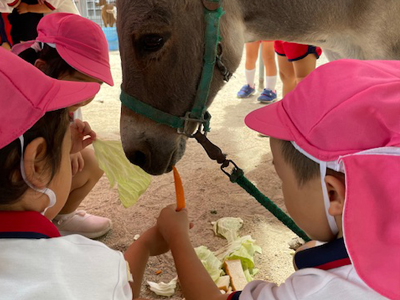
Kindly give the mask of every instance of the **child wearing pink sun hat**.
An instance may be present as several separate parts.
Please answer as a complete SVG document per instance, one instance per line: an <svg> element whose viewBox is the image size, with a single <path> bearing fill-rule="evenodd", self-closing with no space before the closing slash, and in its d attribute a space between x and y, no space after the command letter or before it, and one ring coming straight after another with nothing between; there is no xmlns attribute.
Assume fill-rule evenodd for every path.
<svg viewBox="0 0 400 300"><path fill-rule="evenodd" d="M51 77L58 79L77 81L92 81L100 83L104 82L111 86L114 84L109 61L108 45L103 32L99 25L92 21L75 14L63 13L53 13L42 18L37 28L38 34L36 40L17 45L12 48L12 52L18 55L31 63ZM53 220L62 235L75 234L80 234L90 238L97 238L109 232L112 227L112 221L105 217L93 215L77 208L97 183L103 174L103 170L100 169L92 149L86 148L79 152L71 155L71 165L73 169L73 175L70 195L65 206ZM80 107L89 103L89 101L68 108L74 116L74 121L78 126L82 126ZM84 122L83 124L90 125Z"/></svg>
<svg viewBox="0 0 400 300"><path fill-rule="evenodd" d="M358 278L359 285L351 289L357 294L357 289L363 288L362 282L379 294L390 299L400 299L400 142L400 61L374 61L340 60L319 67L280 102L250 113L245 120L247 126L271 137L270 143L276 170L284 185L290 182L287 172L296 177L297 186L288 186L283 190L286 206L294 219L311 237L324 241L324 245L298 252L295 258L296 267L309 268L317 252L321 253L320 249L330 247L343 238L344 246L348 256L319 266L328 271L347 270L345 278ZM326 217L325 226L321 223L318 231L312 221L299 217L299 211L307 215L306 209L300 207L306 203L312 204L313 199L305 200L301 198L301 190L305 191L307 183L316 185L319 179L323 197L316 197L314 206L320 205L322 199ZM300 160L304 160L304 166L314 166L314 171L309 174L309 179L301 178L297 169ZM339 292L332 290L332 295L342 295L344 285ZM299 191L297 200L293 190ZM357 299L348 295L343 299ZM378 296L371 295L369 299L374 299ZM323 288L317 295L323 295ZM338 83L342 87L337 90ZM328 285L325 293L329 293Z"/></svg>
<svg viewBox="0 0 400 300"><path fill-rule="evenodd" d="M139 296L143 274L149 256L164 253L169 249L156 228L153 227L146 231L123 253L109 248L101 242L91 240L81 235L61 236L51 220L62 208L67 200L71 183L71 167L70 163L71 139L74 128L70 128L67 108L93 98L100 89L99 83L55 80L45 75L39 70L8 51L0 48L0 150L0 296L1 300L32 299L48 300L61 299L106 299L130 300ZM74 145L77 151L93 140L89 129L79 139Z"/></svg>
<svg viewBox="0 0 400 300"><path fill-rule="evenodd" d="M169 243L185 298L195 300L277 300L335 300L339 299L360 300L400 299L400 61L375 61L339 60L323 65L315 70L281 101L254 111L247 115L245 122L251 129L269 136L275 170L282 181L282 188L286 207L293 220L313 239L320 242L313 247L304 247L294 255L296 271L281 285L260 280L249 282L242 291L235 291L229 295L222 295L197 257L190 241L187 212L176 212L174 205L164 209L156 222L164 238Z"/></svg>

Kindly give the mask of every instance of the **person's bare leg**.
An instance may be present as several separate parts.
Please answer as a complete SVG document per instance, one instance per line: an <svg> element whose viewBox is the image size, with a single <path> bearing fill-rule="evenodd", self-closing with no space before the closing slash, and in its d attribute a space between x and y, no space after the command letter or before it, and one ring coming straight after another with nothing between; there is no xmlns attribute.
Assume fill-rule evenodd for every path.
<svg viewBox="0 0 400 300"><path fill-rule="evenodd" d="M289 62L286 56L282 56L278 55L278 65L280 78L282 82L283 87L282 90L282 97L285 97L288 92L295 88L296 84L296 82L294 70L292 62Z"/></svg>
<svg viewBox="0 0 400 300"><path fill-rule="evenodd" d="M293 66L295 75L296 85L302 80L310 73L316 68L316 62L317 58L314 54L309 54L311 55L307 55L305 58L295 61L293 61Z"/></svg>
<svg viewBox="0 0 400 300"><path fill-rule="evenodd" d="M253 95L255 91L255 78L256 68L255 68L258 57L258 51L260 43L258 42L254 42L252 43L246 43L246 53L245 72L246 84L241 88L237 94L238 99L239 98L247 98Z"/></svg>
<svg viewBox="0 0 400 300"><path fill-rule="evenodd" d="M71 191L67 200L66 204L60 212L60 214L68 214L74 212L78 207L83 200L89 193L104 173L99 167L96 159L93 150L87 148L81 151L84 162L84 167L82 171L77 173L72 179Z"/></svg>
<svg viewBox="0 0 400 300"><path fill-rule="evenodd" d="M246 58L245 69L247 70L251 70L255 69L257 60L258 58L258 52L260 44L258 41L257 42L247 43L246 44Z"/></svg>
<svg viewBox="0 0 400 300"><path fill-rule="evenodd" d="M275 58L274 42L272 41L263 41L262 44L262 53L261 53L263 61L265 68L266 76L276 76L277 74L277 68Z"/></svg>
<svg viewBox="0 0 400 300"><path fill-rule="evenodd" d="M94 150L85 148L81 153L84 163L83 169L74 176L73 175L71 190L69 196L65 205L59 214L53 219L53 223L57 228L61 235L78 234L82 235L88 238L97 238L105 234L111 230L112 226L111 220L107 218L90 214L83 210L77 210L78 207L93 188L103 174L103 172L99 167L93 151Z"/></svg>
<svg viewBox="0 0 400 300"><path fill-rule="evenodd" d="M11 46L6 42L5 41L2 45L1 43L1 47L2 47L7 50L11 50Z"/></svg>

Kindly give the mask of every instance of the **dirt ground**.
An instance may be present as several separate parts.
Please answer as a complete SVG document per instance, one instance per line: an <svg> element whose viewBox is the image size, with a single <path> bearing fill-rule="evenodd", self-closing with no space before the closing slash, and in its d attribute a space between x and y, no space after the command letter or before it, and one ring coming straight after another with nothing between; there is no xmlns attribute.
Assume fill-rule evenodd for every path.
<svg viewBox="0 0 400 300"><path fill-rule="evenodd" d="M263 254L255 256L255 266L261 270L254 278L280 283L293 272L291 251L288 244L295 235L283 225L253 198L236 184L230 183L228 177L221 172L217 163L210 160L200 145L194 140L189 140L185 156L177 165L183 181L190 217L196 226L191 230L191 237L194 248L201 245L207 246L212 251L226 244L226 240L214 236L212 229L211 222L223 217L241 217L245 223L239 233L241 236L250 234L262 248ZM245 175L267 196L283 209L283 198L280 189L280 182L273 169L268 138L260 136L246 127L243 120L246 114L262 106L256 100L259 93L249 99L238 100L236 94L244 83L244 59L231 81L220 91L209 110L212 116L211 131L207 137L216 144L245 171ZM117 191L109 188L108 179L104 176L89 195L82 203L81 208L93 214L105 216L113 221L113 230L99 240L112 248L123 251L132 243L136 234L140 234L155 223L155 219L161 208L175 201L175 196L172 172L158 177L153 177L152 182L148 189L133 207L125 209L119 201ZM119 96L121 80L121 72L119 52L110 52L115 87L104 85L92 103L83 109L83 118L89 122L100 138L111 139L119 139L119 119L120 107ZM169 253L156 257L152 257L149 261L144 280L168 282L176 276L172 258ZM157 296L144 284L142 288L142 297L157 299L166 298ZM179 284L172 299L183 299ZM318 61L318 65L325 63L326 59L323 55ZM281 83L278 79L277 91L280 97ZM158 270L163 270L159 276L154 273Z"/></svg>

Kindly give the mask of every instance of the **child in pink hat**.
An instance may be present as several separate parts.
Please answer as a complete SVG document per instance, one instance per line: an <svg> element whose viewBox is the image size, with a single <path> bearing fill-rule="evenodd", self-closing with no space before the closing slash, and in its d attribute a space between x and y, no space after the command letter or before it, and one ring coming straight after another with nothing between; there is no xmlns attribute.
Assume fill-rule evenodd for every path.
<svg viewBox="0 0 400 300"><path fill-rule="evenodd" d="M12 51L33 64L49 76L59 79L77 81L92 81L100 83L105 82L112 86L113 82L109 60L108 46L102 29L92 21L74 14L60 13L55 13L43 17L38 26L38 36L36 40L14 46ZM75 234L81 234L90 238L97 238L108 232L113 227L110 219L104 217L92 215L77 208L103 175L103 171L99 167L92 149L87 148L71 156L71 163L73 171L72 185L68 200L58 216L53 220L62 235ZM85 102L69 108L71 112L75 112L75 123L82 127L82 117L79 113L79 107L89 103Z"/></svg>
<svg viewBox="0 0 400 300"><path fill-rule="evenodd" d="M69 299L133 299L133 292L138 298L144 269L149 256L165 253L169 249L155 226L149 229L123 253L111 249L101 243L79 235L61 236L51 220L63 207L69 195L72 175L70 161L71 145L71 137L75 135L75 150L79 150L92 142L93 138L90 128L83 128L83 135L77 139L75 128L70 128L67 108L93 98L100 88L99 83L90 83L55 80L45 75L39 70L8 51L0 49L0 151L0 295L0 299L38 299L42 300Z"/></svg>
<svg viewBox="0 0 400 300"><path fill-rule="evenodd" d="M353 300L400 299L400 61L374 61L340 60L323 65L315 70L281 101L251 112L245 119L246 124L252 129L269 136L275 170L282 181L282 187L286 208L293 219L312 239L320 241L319 246L304 248L296 253L294 260L297 270L281 285L263 281L254 281L247 284L243 291L236 291L229 295L222 295L198 259L191 245L188 230L187 212L175 212L174 205L164 209L158 219L159 230L170 246L180 280L186 299L201 300L227 299L232 300L349 299Z"/></svg>

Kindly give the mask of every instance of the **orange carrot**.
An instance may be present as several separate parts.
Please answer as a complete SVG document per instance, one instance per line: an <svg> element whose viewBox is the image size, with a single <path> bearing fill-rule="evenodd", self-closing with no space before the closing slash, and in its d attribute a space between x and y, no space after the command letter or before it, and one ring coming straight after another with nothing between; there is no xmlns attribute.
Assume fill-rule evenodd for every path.
<svg viewBox="0 0 400 300"><path fill-rule="evenodd" d="M173 167L173 171L175 186L176 197L177 205L176 211L179 211L185 208L185 202L184 191L182 181L178 172L174 165Z"/></svg>

